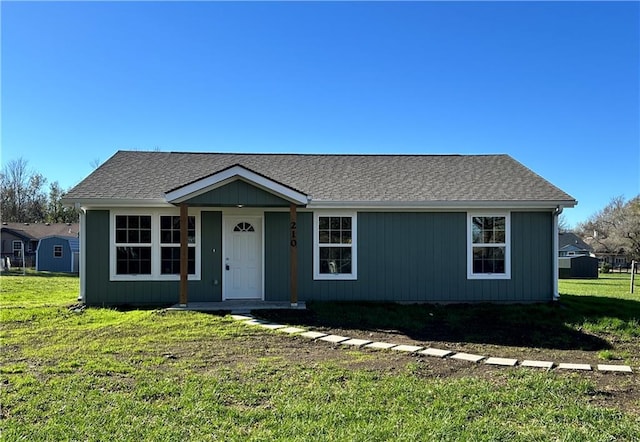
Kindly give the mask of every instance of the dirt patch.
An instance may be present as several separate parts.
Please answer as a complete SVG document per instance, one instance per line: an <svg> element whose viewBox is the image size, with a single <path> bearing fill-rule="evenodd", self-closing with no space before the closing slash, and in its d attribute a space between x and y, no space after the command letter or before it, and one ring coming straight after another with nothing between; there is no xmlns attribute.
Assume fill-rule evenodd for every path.
<svg viewBox="0 0 640 442"><path fill-rule="evenodd" d="M501 367L455 360L447 358L443 359L388 350L375 350L337 345L322 341L315 341L298 336L289 336L283 333L266 331L261 334L247 336L246 346L243 350L230 343L229 347L219 349L229 363L247 363L247 359L266 357L278 357L290 362L308 365L332 363L343 366L389 373L410 371L416 375L428 378L445 378L476 377L498 382L505 370L527 370L522 367ZM588 391L589 401L600 406L615 408L640 415L640 368L637 364L640 356L640 344L636 342L616 342L614 348L615 352L626 352L635 363L633 374L602 372L595 370L597 364L628 364L629 361L604 360L598 357L598 351L555 349L461 342L453 343L449 340L417 340L397 330L377 330L315 326L306 328L325 333L375 341L431 347L486 356L514 358L521 362L526 359L550 361L557 364L562 362L591 364L595 371L583 372L554 369L550 376L578 376L591 381L594 386L593 391ZM270 320L279 319L271 312L259 312L262 318ZM300 321L296 325L305 326Z"/></svg>

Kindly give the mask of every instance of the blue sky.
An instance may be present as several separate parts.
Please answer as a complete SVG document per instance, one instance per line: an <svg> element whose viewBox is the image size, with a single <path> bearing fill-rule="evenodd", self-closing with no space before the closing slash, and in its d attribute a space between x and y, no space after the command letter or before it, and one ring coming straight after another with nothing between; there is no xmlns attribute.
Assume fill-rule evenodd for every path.
<svg viewBox="0 0 640 442"><path fill-rule="evenodd" d="M328 153L508 153L579 200L577 208L565 211L571 225L584 220L618 194L630 198L640 192L640 4L636 2L379 2L327 3L295 2L274 3L220 2L117 2L1 2L1 44L2 164L22 156L34 170L69 188L90 173L95 160L104 161L119 149L184 151Z"/></svg>

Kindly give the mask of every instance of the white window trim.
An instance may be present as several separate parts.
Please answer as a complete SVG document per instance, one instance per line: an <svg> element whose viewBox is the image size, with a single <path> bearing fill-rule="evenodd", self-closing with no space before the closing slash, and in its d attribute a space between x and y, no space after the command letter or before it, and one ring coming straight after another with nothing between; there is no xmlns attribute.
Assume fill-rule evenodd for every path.
<svg viewBox="0 0 640 442"><path fill-rule="evenodd" d="M58 259L59 259L63 258L64 252L63 248L64 249L62 245L54 245L53 248L53 258ZM60 251L60 256L56 256L56 250L59 249Z"/></svg>
<svg viewBox="0 0 640 442"><path fill-rule="evenodd" d="M13 240L12 243L12 257L17 258L22 258L22 253L24 249L23 242L19 240ZM18 244L18 248L16 248L16 244ZM15 252L19 252L18 256Z"/></svg>
<svg viewBox="0 0 640 442"><path fill-rule="evenodd" d="M357 280L357 212L353 211L314 211L313 236L313 276L314 280ZM320 273L320 264L319 253L320 246L319 239L319 217L330 217L332 216L347 217L352 217L352 241L351 245L352 253L352 273L348 274L324 274ZM341 246L341 244L335 244L335 246Z"/></svg>
<svg viewBox="0 0 640 442"><path fill-rule="evenodd" d="M160 216L179 216L179 208L173 209L153 209L149 210L131 209L119 209L110 211L110 281L180 281L180 275L169 275L161 273ZM116 264L115 217L120 216L151 216L151 233L152 237L151 248L151 274L125 275L120 275L116 273ZM195 216L196 225L195 262L195 274L188 275L188 281L197 281L201 280L201 209L191 208L187 211L189 216ZM130 246L147 246L147 244L133 244Z"/></svg>
<svg viewBox="0 0 640 442"><path fill-rule="evenodd" d="M511 212L467 212L467 279L507 280L511 279ZM472 239L472 230L473 226L472 217L505 217L505 273L473 273L473 249L474 245ZM493 246L498 246L498 244L490 244Z"/></svg>

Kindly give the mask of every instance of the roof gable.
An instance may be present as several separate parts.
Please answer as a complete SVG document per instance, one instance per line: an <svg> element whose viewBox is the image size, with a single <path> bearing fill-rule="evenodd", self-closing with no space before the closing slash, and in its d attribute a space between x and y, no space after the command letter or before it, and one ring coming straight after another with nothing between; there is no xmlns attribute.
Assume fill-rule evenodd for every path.
<svg viewBox="0 0 640 442"><path fill-rule="evenodd" d="M229 198L221 192L215 192L225 187L232 186L232 182L238 185L238 181L248 183L249 187L259 190L260 196L253 194L255 200L267 201L267 205L282 205L282 200L306 206L309 198L304 194L292 188L240 165L237 164L172 190L165 193L167 202L175 204L187 201L212 204L217 200L223 201L223 205L235 205L240 204L253 205L255 201L242 199L244 198L238 191L234 197ZM247 186L237 185L233 188L240 191L239 187L247 191ZM270 199L265 193L275 197Z"/></svg>

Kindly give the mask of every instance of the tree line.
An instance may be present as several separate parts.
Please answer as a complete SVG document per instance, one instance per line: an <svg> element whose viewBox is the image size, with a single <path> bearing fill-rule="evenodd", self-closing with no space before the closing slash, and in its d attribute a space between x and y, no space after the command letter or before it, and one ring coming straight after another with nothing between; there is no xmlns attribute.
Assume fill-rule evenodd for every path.
<svg viewBox="0 0 640 442"><path fill-rule="evenodd" d="M55 223L77 223L79 218L79 211L74 208L64 207L61 201L67 191L61 187L57 181L52 182L47 185L47 179L41 174L30 169L25 159L20 158L6 163L0 173L0 204L2 208L2 222Z"/></svg>
<svg viewBox="0 0 640 442"><path fill-rule="evenodd" d="M594 252L619 254L640 262L640 194L627 201L621 196L614 197L605 207L577 226L576 233L594 248Z"/></svg>

